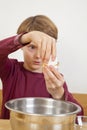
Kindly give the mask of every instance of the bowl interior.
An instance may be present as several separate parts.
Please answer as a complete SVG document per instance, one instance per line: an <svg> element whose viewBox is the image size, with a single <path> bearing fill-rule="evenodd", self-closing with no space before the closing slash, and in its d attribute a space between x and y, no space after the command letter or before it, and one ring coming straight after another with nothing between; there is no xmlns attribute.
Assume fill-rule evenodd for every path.
<svg viewBox="0 0 87 130"><path fill-rule="evenodd" d="M10 110L21 113L28 114L32 114L47 115L53 116L56 115L54 116L62 115L66 115L75 114L79 112L80 112L81 108L77 105L73 103L65 101L51 99L49 98L20 98L12 100L11 100L7 102L6 102L5 106Z"/></svg>

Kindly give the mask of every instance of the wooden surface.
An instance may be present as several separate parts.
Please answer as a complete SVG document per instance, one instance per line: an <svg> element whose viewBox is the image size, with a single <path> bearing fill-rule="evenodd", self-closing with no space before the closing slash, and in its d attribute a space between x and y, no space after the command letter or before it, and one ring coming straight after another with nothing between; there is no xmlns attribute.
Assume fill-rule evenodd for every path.
<svg viewBox="0 0 87 130"><path fill-rule="evenodd" d="M81 104L84 110L84 115L87 116L87 94L77 93L73 93L74 98Z"/></svg>
<svg viewBox="0 0 87 130"><path fill-rule="evenodd" d="M10 122L11 121L7 120L0 119L0 130L11 130Z"/></svg>

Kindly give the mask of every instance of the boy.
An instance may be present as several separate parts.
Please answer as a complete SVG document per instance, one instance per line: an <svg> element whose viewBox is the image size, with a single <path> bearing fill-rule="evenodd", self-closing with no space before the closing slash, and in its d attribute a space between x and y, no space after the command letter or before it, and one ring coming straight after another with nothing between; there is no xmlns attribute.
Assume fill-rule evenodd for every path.
<svg viewBox="0 0 87 130"><path fill-rule="evenodd" d="M58 32L56 25L47 17L43 15L37 15L28 18L23 21L20 25L17 31L17 35L0 41L0 77L2 81L3 87L3 98L2 109L1 118L8 119L9 117L9 112L4 106L4 105L8 100L16 98L25 97L46 97L53 98L59 100L65 100L70 101L76 103L81 106L73 97L68 91L66 83L65 83L63 75L62 75L52 66L43 65L43 64L47 64L50 58L50 56L54 62L56 55L56 44ZM19 49L20 48L22 48L24 57L24 62L19 62L18 60L14 59L9 59L8 56L11 53ZM78 114L82 115L83 113L83 108L82 111Z"/></svg>

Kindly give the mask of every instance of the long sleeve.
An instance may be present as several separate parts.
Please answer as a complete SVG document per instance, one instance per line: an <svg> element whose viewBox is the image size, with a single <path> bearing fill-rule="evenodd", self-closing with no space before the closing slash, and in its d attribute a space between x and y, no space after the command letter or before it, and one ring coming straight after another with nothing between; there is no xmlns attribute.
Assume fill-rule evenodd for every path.
<svg viewBox="0 0 87 130"><path fill-rule="evenodd" d="M7 76L10 71L11 67L11 62L9 58L8 59L8 55L22 47L22 45L19 41L19 39L21 35L17 35L10 37L0 41L0 78L4 77L2 76ZM7 71L4 71L5 70Z"/></svg>
<svg viewBox="0 0 87 130"><path fill-rule="evenodd" d="M7 55L17 50L22 47L22 45L19 41L19 39L21 35L15 35L17 36L13 36L0 41L0 61L2 57L4 57L9 56Z"/></svg>
<svg viewBox="0 0 87 130"><path fill-rule="evenodd" d="M76 115L84 115L83 107L81 105L73 96L72 93L69 92L68 89L66 82L63 87L64 87L64 95L65 101L69 101L74 103L80 106L81 108L81 112L80 112Z"/></svg>

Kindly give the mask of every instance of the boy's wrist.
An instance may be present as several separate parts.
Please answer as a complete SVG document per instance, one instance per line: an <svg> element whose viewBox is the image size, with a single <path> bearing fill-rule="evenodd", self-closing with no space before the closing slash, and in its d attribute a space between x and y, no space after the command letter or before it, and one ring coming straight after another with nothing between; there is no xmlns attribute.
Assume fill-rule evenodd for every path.
<svg viewBox="0 0 87 130"><path fill-rule="evenodd" d="M25 37L25 33L21 33L20 35L19 33L19 39L18 40L20 44L24 46L24 45L28 44L27 42L26 44L24 39L27 39L23 37Z"/></svg>
<svg viewBox="0 0 87 130"><path fill-rule="evenodd" d="M23 33L22 33L19 39L19 42L24 46L30 43L29 40L29 38L27 36L27 32Z"/></svg>
<svg viewBox="0 0 87 130"><path fill-rule="evenodd" d="M52 95L53 98L59 100L64 100L64 90L62 86L61 89L60 87L57 93L56 91L56 93Z"/></svg>

